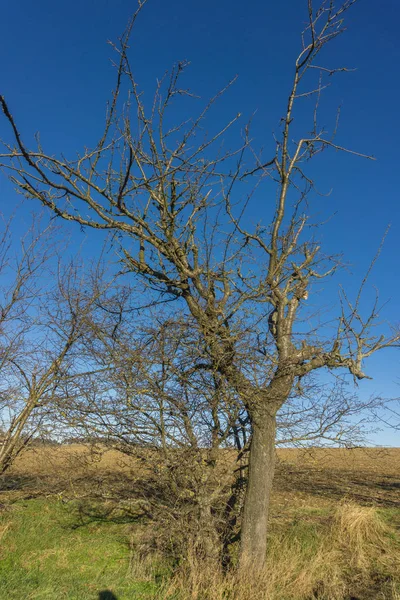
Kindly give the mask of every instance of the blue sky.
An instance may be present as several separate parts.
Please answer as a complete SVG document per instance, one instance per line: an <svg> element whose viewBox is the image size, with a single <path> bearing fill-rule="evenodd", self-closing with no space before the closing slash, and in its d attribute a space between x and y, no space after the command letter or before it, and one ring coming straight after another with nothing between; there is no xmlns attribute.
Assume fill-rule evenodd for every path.
<svg viewBox="0 0 400 600"><path fill-rule="evenodd" d="M383 320L399 323L400 265L400 216L398 184L398 142L400 131L400 113L398 109L400 49L398 30L400 7L396 0L360 0L347 15L348 31L331 45L324 57L325 65L355 67L356 71L331 78L331 86L324 97L322 118L328 127L333 121L337 106L342 106L338 142L358 151L373 154L377 160L372 162L334 152L319 162L314 173L321 190L333 192L317 207L318 216L336 215L319 234L326 252L343 252L351 267L327 285L332 304L337 303L336 286L340 282L353 289L364 273L388 224L391 228L378 264L371 278L383 301L390 300L381 316ZM277 131L285 107L293 61L299 49L300 33L306 18L306 0L290 0L280 3L257 0L228 0L193 2L181 0L149 0L134 31L131 46L132 64L138 80L147 94L154 87L156 79L177 60L188 59L191 65L185 76L185 85L206 100L237 74L239 78L210 116L210 128L240 112L246 120L256 111L253 123L253 137L259 146L273 149L272 131ZM106 101L113 86L112 50L106 41L116 39L136 5L128 0L71 0L67 3L44 0L19 0L3 4L0 26L0 92L5 95L27 143L31 142L33 133L40 131L42 143L49 153L62 151L71 157L83 146L94 143L104 119ZM367 369L375 380L361 384L360 394L380 393L389 396L399 396L399 350L392 350L372 358ZM0 178L0 210L8 214L19 201L9 184ZM376 438L379 443L400 445L393 432L387 431ZM309 111L306 102L295 116L300 124ZM6 126L5 120L0 120L0 137ZM253 208L255 218L260 216L260 206ZM93 250L97 249L97 242L90 238ZM79 239L80 232L70 230Z"/></svg>

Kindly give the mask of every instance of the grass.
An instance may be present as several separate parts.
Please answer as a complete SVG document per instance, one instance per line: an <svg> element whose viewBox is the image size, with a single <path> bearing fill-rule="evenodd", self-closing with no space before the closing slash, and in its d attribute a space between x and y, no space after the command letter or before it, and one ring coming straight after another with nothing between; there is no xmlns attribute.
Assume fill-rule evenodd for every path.
<svg viewBox="0 0 400 600"><path fill-rule="evenodd" d="M23 599L52 600L83 600L97 598L101 590L111 590L119 600L152 598L157 587L155 580L149 582L147 574L141 582L139 572L130 573L131 556L129 546L129 529L125 524L109 522L93 522L82 525L76 520L76 513L59 501L44 499L34 499L13 504L12 508L3 512L0 525L2 534L0 559L0 586L2 598L19 600Z"/></svg>
<svg viewBox="0 0 400 600"><path fill-rule="evenodd" d="M198 600L309 600L316 598L327 600L342 600L351 596L363 600L400 600L400 580L396 580L396 573L400 572L400 541L391 525L394 511L385 512L352 504L340 504L334 513L327 510L299 512L293 521L274 528L270 538L266 572L260 576L250 572L225 575L197 562L195 556L190 556L173 576L161 559L152 556L138 557L130 550L129 539L137 526L121 521L80 519L75 505L43 498L18 501L2 513L0 523L0 581L1 597L9 599L62 600L110 599L127 600L141 599ZM115 595L99 595L106 590Z"/></svg>
<svg viewBox="0 0 400 600"><path fill-rule="evenodd" d="M321 600L398 600L400 595L400 539L376 509L343 502L329 517L325 522L314 522L302 519L300 513L296 520L284 530L271 533L265 571L260 574L248 570L244 572L234 572L226 576L217 570L205 570L194 560L189 560L165 589L164 598L184 600L311 600L317 598Z"/></svg>
<svg viewBox="0 0 400 600"><path fill-rule="evenodd" d="M214 567L199 561L193 551L174 571L169 562L149 546L153 525L108 509L110 505L119 507L130 498L133 478L126 465L119 468L110 455L102 472L98 462L89 465L79 457L82 468L77 478L72 478L78 471L72 462L70 471L55 460L52 468L48 460L36 461L35 477L25 478L23 468L12 473L8 490L2 493L0 508L0 599L21 600L313 600L400 600L400 509L398 505L398 481L392 461L400 456L399 452L383 459L384 470L368 458L364 467L360 470L361 453L354 469L350 470L346 454L341 470L341 458L335 457L335 471L327 471L320 461L314 470L303 462L297 470L294 453L289 453L289 469L278 474L272 507L270 536L266 571L260 574L249 571L224 574ZM49 492L49 476L54 480L53 496ZM100 489L97 499L91 492ZM88 482L93 475L93 491ZM18 490L19 481L24 485Z"/></svg>

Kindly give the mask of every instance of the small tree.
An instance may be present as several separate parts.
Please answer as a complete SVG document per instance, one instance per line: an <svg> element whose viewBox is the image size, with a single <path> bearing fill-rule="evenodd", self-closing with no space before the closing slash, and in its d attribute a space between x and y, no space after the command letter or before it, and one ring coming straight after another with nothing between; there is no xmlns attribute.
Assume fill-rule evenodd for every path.
<svg viewBox="0 0 400 600"><path fill-rule="evenodd" d="M323 255L311 229L307 201L315 186L305 170L307 163L319 153L330 148L357 154L337 145L333 139L318 124L318 99L324 87L322 77L347 69L328 69L315 64L323 48L344 31L343 17L356 0L346 0L340 5L325 0L316 8L308 1L308 25L302 35L300 53L294 64L293 77L274 157L263 162L251 147L247 126L242 145L235 151L224 153L217 148L227 129L235 124L241 115L234 116L218 132L202 138L200 133L207 115L218 95L192 120L170 126L169 109L179 97L189 94L179 84L185 64L179 63L168 78L163 78L158 84L153 104L146 109L127 56L129 35L143 2L116 48L119 56L117 82L99 143L91 150L85 149L76 161L54 157L39 147L34 152L25 145L4 97L0 100L14 137L2 155L5 166L12 169L12 179L22 194L35 199L61 218L89 228L115 232L119 236L125 269L146 283L155 303L161 299L175 300L194 322L201 337L206 358L201 368L221 378L242 400L251 430L250 456L241 535L241 562L258 568L264 565L269 501L274 471L277 415L303 378L322 369L347 371L356 379L364 379L363 361L377 351L398 342L399 336L376 336L370 331L377 315L376 305L366 317L360 311L360 293L352 303L344 294L334 333L318 336L314 326L305 332L296 327L312 287L337 270L337 259ZM277 203L272 219L251 229L246 223L246 209L255 188L268 179L275 183ZM295 107L302 97L317 96L313 121L302 134L293 129ZM130 86L127 103L119 106L123 80ZM315 83L308 82L313 73L320 74Z"/></svg>
<svg viewBox="0 0 400 600"><path fill-rule="evenodd" d="M7 226L2 241L0 256L2 285L0 304L1 315L0 324L0 417L3 431L0 448L0 474L4 474L21 452L27 447L34 437L40 435L48 427L53 427L54 416L60 411L65 411L68 400L68 388L75 380L84 378L94 370L88 371L89 362L85 362L81 339L88 326L89 316L94 309L103 288L99 284L91 288L88 282L72 263L63 267L57 257L57 250L53 241L56 232L53 226L41 230L36 223L22 240L20 251L14 259ZM54 286L54 260L57 276Z"/></svg>
<svg viewBox="0 0 400 600"><path fill-rule="evenodd" d="M230 542L236 538L238 517L243 498L247 458L251 436L251 422L242 398L220 373L210 368L208 349L195 321L184 314L162 314L159 307L137 311L138 292L121 283L100 300L85 334L85 354L95 372L102 371L102 376L86 377L68 385L68 410L63 415L67 432L74 429L77 439L97 441L104 447L113 447L143 463L146 475L139 472L133 487L139 507L157 521L158 543L167 543L177 559L195 550L197 558L205 560L222 558L225 564L230 561ZM331 442L353 445L360 442L367 409L376 408L377 400L359 401L338 382L333 386L319 385L309 377L299 388L295 387L279 415L277 443L296 444ZM252 360L252 370L262 372L265 354L257 353ZM245 362L248 351L243 347L241 359L238 346L236 360Z"/></svg>

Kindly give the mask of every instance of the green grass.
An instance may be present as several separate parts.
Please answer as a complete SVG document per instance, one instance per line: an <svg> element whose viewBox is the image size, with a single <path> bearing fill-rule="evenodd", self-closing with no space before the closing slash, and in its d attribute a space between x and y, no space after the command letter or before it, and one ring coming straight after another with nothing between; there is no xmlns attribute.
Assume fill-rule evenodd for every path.
<svg viewBox="0 0 400 600"><path fill-rule="evenodd" d="M169 572L166 562L149 557L148 562L132 552L129 541L134 533L139 539L143 526L114 513L113 519L107 518L107 505L85 504L85 512L79 511L79 504L72 502L64 503L53 498L38 498L15 502L0 512L0 600L94 600L115 598L119 600L153 600L163 598L209 600L231 599L248 600L248 585L253 582L245 582L242 592L234 574L226 582L216 572L214 579L201 568L183 573L181 583L164 593L170 586ZM339 588L356 589L355 597L384 600L400 600L398 572L400 541L397 531L400 520L400 510L387 509L369 513L369 509L348 506L343 513L347 520L338 521L334 508L314 509L303 507L292 513L291 518L273 523L269 540L268 577L260 592L254 589L253 599L266 598L263 591L268 584L272 591L268 598L279 600L311 598L314 584L331 586L333 576L338 578ZM349 598L348 594L331 595L327 592L322 598ZM379 586L368 596L361 595L367 590L378 582ZM363 555L366 551L365 566L354 566ZM112 592L115 596L99 595L106 590ZM381 516L388 527L387 531L381 523Z"/></svg>
<svg viewBox="0 0 400 600"><path fill-rule="evenodd" d="M98 599L100 591L111 590L119 600L146 599L154 598L157 588L155 581L142 581L134 580L130 572L129 525L104 521L80 523L71 507L54 500L36 499L15 503L12 507L1 514L0 529L3 533L0 552L0 582L1 598L20 600L24 599L47 600L75 600Z"/></svg>

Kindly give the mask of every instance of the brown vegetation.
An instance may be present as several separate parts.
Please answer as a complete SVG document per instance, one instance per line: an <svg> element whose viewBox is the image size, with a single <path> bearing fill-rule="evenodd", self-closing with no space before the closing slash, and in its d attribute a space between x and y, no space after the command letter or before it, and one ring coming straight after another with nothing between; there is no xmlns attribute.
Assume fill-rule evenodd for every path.
<svg viewBox="0 0 400 600"><path fill-rule="evenodd" d="M224 573L215 562L210 563L198 550L198 540L183 513L175 526L162 497L153 498L153 506L160 502L164 510L152 515L138 510L151 504L151 494L161 492L154 484L153 471L140 457L127 456L115 450L73 444L55 447L34 448L20 456L3 481L3 501L14 501L20 498L52 494L77 513L80 525L96 520L111 519L127 523L131 533L131 577L152 581L159 565L172 549L166 547L166 540L186 542L185 552L176 548L185 558L178 562L172 576L166 579L157 597L161 599L176 598L180 600L295 600L317 598L328 600L340 600L352 598L359 600L398 600L398 584L395 574L400 568L400 546L394 530L400 526L400 448L384 449L280 449L278 453L276 485L272 497L269 545L265 570L259 573L230 570ZM219 472L232 470L234 453L226 452L220 457ZM390 524L382 509L388 509Z"/></svg>
<svg viewBox="0 0 400 600"><path fill-rule="evenodd" d="M314 598L329 600L341 600L349 598L356 600L394 599L398 597L393 583L388 576L387 583L375 575L378 565L393 573L400 567L400 555L390 545L389 530L374 508L367 508L344 502L330 515L325 531L313 545L313 540L298 540L287 532L271 536L265 569L261 573L251 569L241 570L225 575L220 571L204 571L196 560L188 561L164 592L163 598L176 598L176 592L181 600L222 600L228 598L234 600L307 600Z"/></svg>
<svg viewBox="0 0 400 600"><path fill-rule="evenodd" d="M314 507L331 505L332 500L348 499L367 506L400 507L400 448L360 448L349 450L340 448L316 449L279 449L277 453L278 465L273 500L272 518L278 518L277 511L290 517L291 506ZM113 480L123 488L129 480L131 490L135 491L135 480L142 480L150 471L143 461L121 453L117 450L86 446L78 444L71 444L54 447L32 448L17 459L7 478L3 479L3 487L14 488L13 494L23 494L41 490L46 486L58 492L64 489L67 496L73 489L77 494L83 494L90 484L100 486L102 481L106 490L108 481ZM228 465L233 463L229 458L229 453L224 453ZM22 482L20 486L10 485L18 481Z"/></svg>

